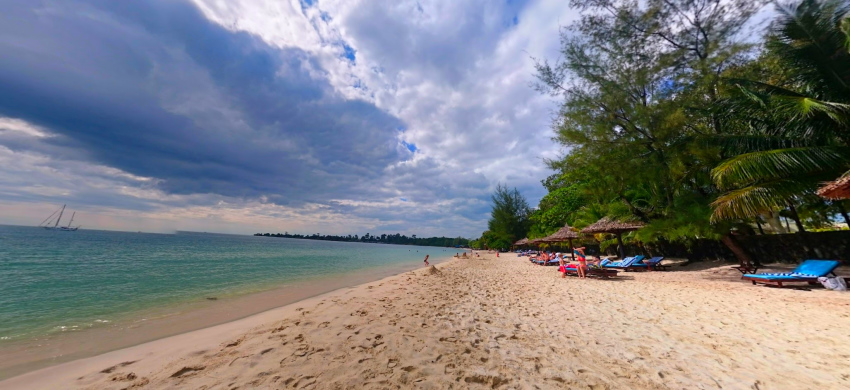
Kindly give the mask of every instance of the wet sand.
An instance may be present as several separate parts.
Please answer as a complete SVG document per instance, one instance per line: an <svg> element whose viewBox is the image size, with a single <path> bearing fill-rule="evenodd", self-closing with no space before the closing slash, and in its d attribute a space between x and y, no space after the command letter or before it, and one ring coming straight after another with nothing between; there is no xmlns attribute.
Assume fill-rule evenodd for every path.
<svg viewBox="0 0 850 390"><path fill-rule="evenodd" d="M782 289L751 286L725 264L704 264L663 272L625 273L613 280L561 278L554 267L540 267L509 254L498 257L484 254L480 259L458 260L318 296L248 318L45 369L0 382L0 388L22 389L65 388L115 389L136 388L194 388L217 389L250 388L579 388L602 389L829 389L850 387L850 309L850 294L819 289Z"/></svg>
<svg viewBox="0 0 850 390"><path fill-rule="evenodd" d="M272 289L229 297L212 297L198 301L178 303L141 312L127 314L126 318L120 318L96 328L58 333L20 342L6 342L0 345L0 380L5 379L31 371L70 361L98 355L108 352L236 320L335 290L351 287L408 271L419 267L418 262L353 272L341 276L328 275L291 283ZM449 256L441 255L431 260L437 263L448 261Z"/></svg>

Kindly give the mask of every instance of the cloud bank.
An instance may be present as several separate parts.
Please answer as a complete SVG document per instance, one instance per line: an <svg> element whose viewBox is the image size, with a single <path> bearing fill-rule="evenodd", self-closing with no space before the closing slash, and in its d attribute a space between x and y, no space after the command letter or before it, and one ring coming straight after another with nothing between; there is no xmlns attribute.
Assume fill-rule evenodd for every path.
<svg viewBox="0 0 850 390"><path fill-rule="evenodd" d="M538 182L548 174L541 159L557 155L548 126L553 103L528 88L533 75L529 56L548 56L557 50L557 25L568 22L571 13L558 2L354 1L139 1L78 1L10 1L0 16L0 138L0 209L6 217L0 223L33 224L56 203L67 203L89 215L90 227L136 230L185 229L228 232L281 231L340 233L390 232L475 236L485 228L491 191L498 181L519 187L534 203L544 192Z"/></svg>

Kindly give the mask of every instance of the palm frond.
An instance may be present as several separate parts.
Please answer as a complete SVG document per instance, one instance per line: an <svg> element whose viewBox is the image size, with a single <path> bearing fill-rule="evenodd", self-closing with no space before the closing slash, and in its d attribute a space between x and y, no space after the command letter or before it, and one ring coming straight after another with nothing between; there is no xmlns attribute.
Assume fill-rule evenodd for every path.
<svg viewBox="0 0 850 390"><path fill-rule="evenodd" d="M756 218L762 213L785 208L789 199L811 190L811 188L801 186L799 182L791 180L777 180L757 184L730 191L717 198L711 205L714 210L711 217L711 222L716 222L731 219L743 219Z"/></svg>
<svg viewBox="0 0 850 390"><path fill-rule="evenodd" d="M733 99L727 103L729 107L739 111L748 111L772 109L774 116L784 117L792 120L809 118L816 114L821 113L826 115L834 121L843 125L850 123L850 104L824 100L786 88L757 81L741 79L727 79L735 86L738 93L737 99Z"/></svg>
<svg viewBox="0 0 850 390"><path fill-rule="evenodd" d="M782 111L787 116L793 119L800 119L809 118L819 113L825 114L834 121L840 124L847 124L850 120L850 104L846 104L819 100L811 97L800 96L777 95L772 98L776 103L776 110Z"/></svg>
<svg viewBox="0 0 850 390"><path fill-rule="evenodd" d="M753 152L739 155L725 161L712 170L712 178L720 189L728 189L761 181L768 181L808 173L827 171L844 168L850 163L850 147L841 147L826 146L822 147L802 147L777 149Z"/></svg>
<svg viewBox="0 0 850 390"><path fill-rule="evenodd" d="M800 79L818 84L820 90L830 95L837 93L845 96L850 90L850 56L846 50L847 36L840 28L850 11L850 4L842 0L804 0L796 6L777 4L776 9L779 15L775 30L776 38L769 41L769 45L776 51L783 53L783 61L794 69Z"/></svg>
<svg viewBox="0 0 850 390"><path fill-rule="evenodd" d="M694 142L697 145L703 147L715 147L720 148L726 153L735 155L760 151L776 149L813 147L817 145L807 139L801 138L792 139L787 137L756 134L723 134L719 135L710 135L686 138L682 143Z"/></svg>

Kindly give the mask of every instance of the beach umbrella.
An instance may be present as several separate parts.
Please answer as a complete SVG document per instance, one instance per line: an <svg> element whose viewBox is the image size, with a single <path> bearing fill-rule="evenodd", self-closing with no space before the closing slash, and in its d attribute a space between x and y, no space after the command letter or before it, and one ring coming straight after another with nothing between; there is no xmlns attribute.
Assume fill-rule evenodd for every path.
<svg viewBox="0 0 850 390"><path fill-rule="evenodd" d="M625 257L624 247L621 236L625 232L637 230L645 226L641 223L637 222L624 222L613 220L607 217L604 217L593 224L582 229L581 233L589 234L602 233L612 233L616 235L620 249L619 248L620 255L620 259L624 259Z"/></svg>
<svg viewBox="0 0 850 390"><path fill-rule="evenodd" d="M817 194L824 198L833 200L846 199L850 199L850 174L832 182L830 182L817 190Z"/></svg>
<svg viewBox="0 0 850 390"><path fill-rule="evenodd" d="M547 242L541 238L537 238L529 241L528 244L535 245L539 248L539 244Z"/></svg>
<svg viewBox="0 0 850 390"><path fill-rule="evenodd" d="M517 241L513 243L513 247L519 247L527 244L528 243L528 239L527 238L523 238L523 239Z"/></svg>
<svg viewBox="0 0 850 390"><path fill-rule="evenodd" d="M579 238L579 234L574 231L572 227L565 223L565 226L560 229L556 232L549 236L544 238L547 242L563 242L568 241L572 252L571 255L574 262L575 256L573 249L572 239Z"/></svg>

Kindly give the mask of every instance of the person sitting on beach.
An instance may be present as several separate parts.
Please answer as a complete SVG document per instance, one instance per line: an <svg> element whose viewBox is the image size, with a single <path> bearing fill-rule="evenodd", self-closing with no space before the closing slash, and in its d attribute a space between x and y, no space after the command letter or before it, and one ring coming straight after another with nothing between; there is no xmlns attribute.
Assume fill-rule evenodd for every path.
<svg viewBox="0 0 850 390"><path fill-rule="evenodd" d="M565 258L565 256L558 256L559 264L559 270L562 274L562 278L565 278L567 273L567 266Z"/></svg>
<svg viewBox="0 0 850 390"><path fill-rule="evenodd" d="M574 248L574 253L575 253L578 264L576 268L579 278L585 278L587 269L587 262L585 252L585 247Z"/></svg>

